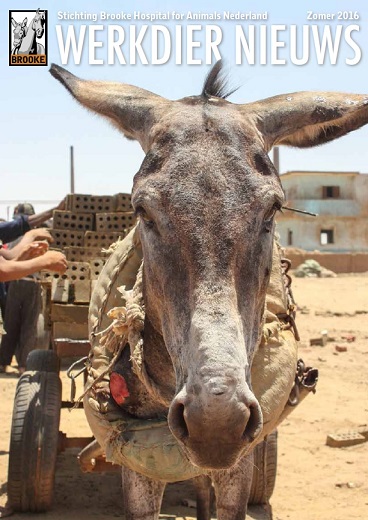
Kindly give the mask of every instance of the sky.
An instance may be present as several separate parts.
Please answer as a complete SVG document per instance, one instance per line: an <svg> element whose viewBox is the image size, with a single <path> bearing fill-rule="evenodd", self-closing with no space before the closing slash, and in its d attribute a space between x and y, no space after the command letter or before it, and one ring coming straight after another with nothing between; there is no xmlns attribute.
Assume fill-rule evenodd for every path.
<svg viewBox="0 0 368 520"><path fill-rule="evenodd" d="M71 53L65 68L82 78L124 82L142 87L170 99L201 93L203 81L210 68L205 62L203 35L207 24L216 24L223 34L219 49L229 71L231 84L241 88L229 99L235 103L245 103L275 95L303 90L368 93L367 73L368 67L368 3L364 0L300 0L293 2L286 0L241 0L226 1L174 0L98 1L44 0L36 5L32 0L2 0L0 10L0 40L3 51L9 47L8 10L48 9L48 63L63 64L56 27L65 34L71 24L78 35L85 21L58 20L58 12L73 13L77 12L117 14L128 13L154 14L174 11L183 15L183 21L96 21L105 27L99 34L104 47L96 49L96 58L105 61L103 65L89 64L88 43L84 45L80 63L76 64ZM133 177L145 157L138 143L126 139L104 120L83 109L49 73L48 67L8 66L8 53L2 51L0 59L1 100L0 105L0 177L1 181L0 218L11 218L14 202L35 201L36 212L50 207L70 191L69 172L69 149L73 144L75 161L75 192L105 195L131 191ZM121 24L127 33L134 24L138 32L145 23L150 33L152 23L164 25L174 35L176 25L181 25L185 33L186 24L199 24L203 28L195 34L203 46L192 54L202 64L189 64L184 44L182 65L175 63L175 50L166 64L158 65L141 63L138 56L136 64L107 64L106 35L108 24ZM368 126L325 146L306 150L283 148L279 151L281 173L292 170L353 171L368 173ZM278 55L286 64L270 64L271 49L267 50L267 64L259 65L260 51L256 53L256 64L236 64L235 30L240 23L245 31L250 24L267 26L286 25L286 30L280 32L280 39L286 41L285 47L279 49ZM308 61L303 66L291 63L288 35L293 24L301 31L303 26L312 24L322 28L328 23L332 32L343 31L335 65L326 57L323 64L318 64L311 41ZM223 20L224 10L233 13L267 13L267 21ZM222 19L211 21L195 21L186 19L188 13L218 13ZM359 27L352 33L355 45L361 52L359 59L346 41L348 26ZM330 15L329 21L307 20L314 14ZM130 58L126 40L122 46L125 58ZM355 57L357 64L346 64ZM338 15L349 20L338 20Z"/></svg>

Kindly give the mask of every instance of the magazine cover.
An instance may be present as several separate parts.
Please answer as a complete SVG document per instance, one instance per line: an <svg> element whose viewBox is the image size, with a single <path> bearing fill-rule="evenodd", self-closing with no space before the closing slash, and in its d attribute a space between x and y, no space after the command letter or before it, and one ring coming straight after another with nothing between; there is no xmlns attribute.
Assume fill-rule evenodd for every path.
<svg viewBox="0 0 368 520"><path fill-rule="evenodd" d="M361 0L224 2L141 0L129 2L3 0L0 11L1 43L1 218L0 283L1 314L5 332L0 345L1 430L0 435L0 517L47 511L50 518L130 518L167 516L230 519L245 517L255 519L332 520L367 518L368 389L364 368L367 356L368 188L368 5ZM46 222L53 229L34 234L25 254L11 252L14 239ZM82 358L92 345L92 355L67 376L63 357ZM48 263L17 265L46 255L51 232L55 252ZM75 390L74 374L84 371L87 386L83 392L82 375ZM14 221L21 218L25 227L14 236ZM119 465L129 468L124 470L122 498ZM140 228L124 238L138 219ZM45 351L26 356L37 348Z"/></svg>

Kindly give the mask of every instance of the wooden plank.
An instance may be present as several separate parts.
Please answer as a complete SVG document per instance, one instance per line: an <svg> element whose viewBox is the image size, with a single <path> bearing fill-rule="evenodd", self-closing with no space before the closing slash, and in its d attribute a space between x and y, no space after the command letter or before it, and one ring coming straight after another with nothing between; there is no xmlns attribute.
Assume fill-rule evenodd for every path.
<svg viewBox="0 0 368 520"><path fill-rule="evenodd" d="M66 338L54 339L54 349L59 357L60 358L79 357L83 357L88 355L90 350L90 344L88 340L74 340Z"/></svg>
<svg viewBox="0 0 368 520"><path fill-rule="evenodd" d="M52 325L52 335L54 339L65 338L69 338L73 340L84 340L88 339L88 323L78 324L74 324L63 322L54 322Z"/></svg>
<svg viewBox="0 0 368 520"><path fill-rule="evenodd" d="M72 323L87 324L88 320L88 312L89 308L88 305L81 305L65 304L51 303L51 322L61 322Z"/></svg>
<svg viewBox="0 0 368 520"><path fill-rule="evenodd" d="M248 513L246 516L245 520L272 520L271 514L265 511L262 506L252 506L248 509ZM167 514L161 513L159 516L160 520L197 520L197 516L186 516L184 517Z"/></svg>
<svg viewBox="0 0 368 520"><path fill-rule="evenodd" d="M60 452L64 451L69 448L83 448L89 445L94 439L94 437L68 437L66 433L59 431L58 440L58 451Z"/></svg>

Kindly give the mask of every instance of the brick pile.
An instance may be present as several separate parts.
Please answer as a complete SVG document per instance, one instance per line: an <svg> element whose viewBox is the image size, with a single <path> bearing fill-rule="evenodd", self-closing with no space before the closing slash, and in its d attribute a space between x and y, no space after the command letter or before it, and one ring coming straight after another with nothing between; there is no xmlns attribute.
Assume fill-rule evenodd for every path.
<svg viewBox="0 0 368 520"><path fill-rule="evenodd" d="M120 193L113 196L97 196L78 194L67 195L66 211L54 210L52 235L55 240L51 247L64 251L68 261L68 268L63 276L43 270L40 274L40 280L44 287L44 315L52 332L53 339L67 338L73 340L84 340L88 338L88 311L91 293L108 255L104 250L109 248L111 244L124 237L135 223L135 219L130 200L130 195Z"/></svg>

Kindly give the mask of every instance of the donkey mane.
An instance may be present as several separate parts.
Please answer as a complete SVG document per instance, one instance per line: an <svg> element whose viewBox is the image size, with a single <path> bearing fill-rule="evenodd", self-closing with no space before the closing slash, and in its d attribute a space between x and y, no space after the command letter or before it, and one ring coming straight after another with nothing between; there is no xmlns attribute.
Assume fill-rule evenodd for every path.
<svg viewBox="0 0 368 520"><path fill-rule="evenodd" d="M234 88L230 88L228 84L228 79L227 75L223 70L223 60L218 60L209 72L205 80L201 96L205 98L214 97L225 99L238 90L239 87Z"/></svg>

